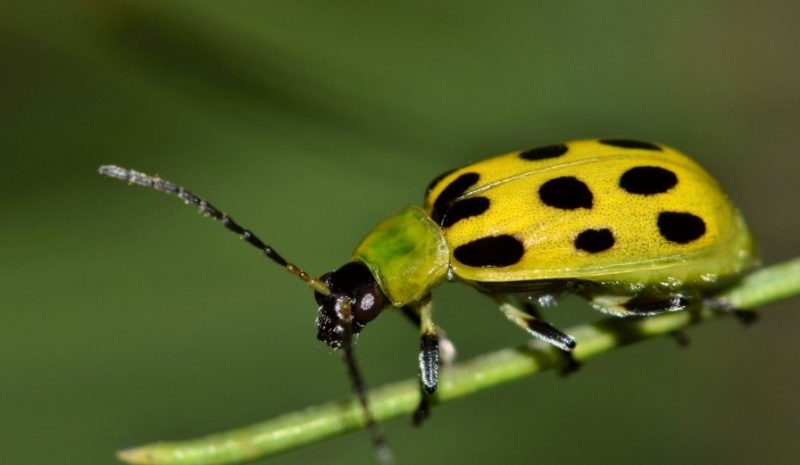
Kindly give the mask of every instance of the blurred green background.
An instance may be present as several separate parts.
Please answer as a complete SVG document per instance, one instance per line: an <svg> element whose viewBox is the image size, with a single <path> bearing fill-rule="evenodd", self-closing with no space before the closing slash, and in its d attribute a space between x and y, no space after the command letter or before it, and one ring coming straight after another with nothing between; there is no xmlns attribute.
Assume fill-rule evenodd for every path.
<svg viewBox="0 0 800 465"><path fill-rule="evenodd" d="M165 196L100 178L96 166L112 162L170 177L204 195L311 272L320 274L344 263L357 242L381 217L421 199L426 184L441 171L493 154L575 138L613 136L659 141L684 149L714 174L744 211L769 263L798 255L798 129L800 125L800 7L797 2L669 1L546 2L112 1L13 1L5 2L0 19L0 176L2 325L0 331L0 447L3 464L112 464L114 449L158 440L187 438L242 425L350 393L340 360L314 339L315 306L308 291L221 228ZM692 346L684 351L667 338L617 351L588 365L567 380L548 373L441 407L420 431L403 418L385 426L400 463L661 463L796 464L800 423L800 364L797 360L798 299L775 304L755 327L744 329L730 319L691 330ZM489 300L464 286L451 285L436 290L437 320L457 343L462 359L525 341L526 335L505 321ZM370 325L359 341L359 354L370 385L415 376L417 334L398 314L388 314ZM263 461L272 464L374 463L367 436L362 432ZM599 317L575 299L549 313L561 327Z"/></svg>

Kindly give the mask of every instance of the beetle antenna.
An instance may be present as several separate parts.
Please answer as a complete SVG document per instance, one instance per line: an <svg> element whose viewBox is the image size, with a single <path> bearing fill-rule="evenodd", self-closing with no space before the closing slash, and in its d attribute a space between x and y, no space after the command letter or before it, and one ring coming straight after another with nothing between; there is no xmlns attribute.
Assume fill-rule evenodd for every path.
<svg viewBox="0 0 800 465"><path fill-rule="evenodd" d="M350 306L350 301L346 298L340 298L337 303L338 310L343 321L343 357L351 383L360 404L365 417L367 427L380 464L387 465L394 462L393 454L369 407L366 392L366 385L358 367L355 357L354 348L353 318Z"/></svg>
<svg viewBox="0 0 800 465"><path fill-rule="evenodd" d="M207 201L188 190L165 179L114 165L104 165L99 168L99 174L106 176L128 182L128 183L151 188L164 193L175 195L186 203L196 206L203 215L219 221L229 230L238 235L252 246L262 251L265 256L303 281L314 290L324 295L330 295L331 291L324 283L312 277L295 265L287 261L275 250L267 245L252 232L242 227L226 214L215 207Z"/></svg>

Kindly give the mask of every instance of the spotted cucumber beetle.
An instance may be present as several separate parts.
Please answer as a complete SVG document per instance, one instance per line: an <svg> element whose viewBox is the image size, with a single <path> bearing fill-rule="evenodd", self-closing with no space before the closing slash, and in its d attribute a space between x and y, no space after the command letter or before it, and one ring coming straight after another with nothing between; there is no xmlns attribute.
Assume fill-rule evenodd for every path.
<svg viewBox="0 0 800 465"><path fill-rule="evenodd" d="M400 308L418 327L421 334L419 360L422 400L414 418L419 423L428 413L428 399L437 389L441 347L449 347L449 342L433 321L431 291L440 282L459 280L494 298L503 314L516 325L568 354L577 342L541 318L539 308L553 304L564 294L577 294L601 311L619 316L643 316L696 308L717 289L737 279L758 264L755 247L743 218L710 175L685 155L664 145L621 139L594 139L574 141L492 157L440 175L428 186L423 207L410 206L379 223L355 248L352 262L314 279L208 202L170 181L113 165L101 166L101 174L178 196L247 241L312 288L318 305L317 338L333 349L342 349L353 385L361 403L375 444L385 455L389 450L368 409L363 380L354 361L353 338L386 307Z"/></svg>

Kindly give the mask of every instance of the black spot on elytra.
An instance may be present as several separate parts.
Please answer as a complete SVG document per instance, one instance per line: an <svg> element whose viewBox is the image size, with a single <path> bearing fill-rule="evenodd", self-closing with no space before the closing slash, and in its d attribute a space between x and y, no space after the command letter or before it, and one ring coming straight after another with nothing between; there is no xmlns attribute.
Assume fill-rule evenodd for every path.
<svg viewBox="0 0 800 465"><path fill-rule="evenodd" d="M674 172L665 168L654 166L639 166L627 170L621 177L619 183L620 187L631 194L648 195L652 195L666 192L672 188L678 183L678 179Z"/></svg>
<svg viewBox="0 0 800 465"><path fill-rule="evenodd" d="M574 177L569 176L552 179L544 183L539 189L539 196L543 203L548 206L560 209L569 210L580 208L592 209L593 201L593 194L585 183Z"/></svg>
<svg viewBox="0 0 800 465"><path fill-rule="evenodd" d="M524 151L519 154L519 157L525 160L533 161L554 158L560 157L568 151L568 147L563 144L557 144Z"/></svg>
<svg viewBox="0 0 800 465"><path fill-rule="evenodd" d="M449 170L439 175L430 182L426 189L425 197L426 196L427 197L436 185L443 179L450 174L456 170Z"/></svg>
<svg viewBox="0 0 800 465"><path fill-rule="evenodd" d="M574 244L577 249L592 253L598 253L612 248L615 243L615 239L612 233L609 229L604 228L602 229L588 229L581 232L575 239Z"/></svg>
<svg viewBox="0 0 800 465"><path fill-rule="evenodd" d="M478 173L468 172L459 176L444 188L440 193L434 202L431 217L437 224L441 224L443 217L453 202L459 197L465 193L467 189L476 183L480 177Z"/></svg>
<svg viewBox="0 0 800 465"><path fill-rule="evenodd" d="M490 206L490 200L485 197L471 197L453 203L446 211L440 225L443 227L449 227L461 220L471 217L480 215L488 210Z"/></svg>
<svg viewBox="0 0 800 465"><path fill-rule="evenodd" d="M502 267L512 265L520 261L524 254L524 247L521 241L510 235L501 235L480 238L463 245L456 247L453 253L456 260L466 265L474 267Z"/></svg>
<svg viewBox="0 0 800 465"><path fill-rule="evenodd" d="M622 139L600 139L599 142L605 145L629 149L640 149L656 151L661 151L662 149L658 145L648 142L634 140Z"/></svg>
<svg viewBox="0 0 800 465"><path fill-rule="evenodd" d="M698 239L704 235L706 231L706 225L702 218L690 213L680 212L666 212L659 213L657 223L661 235L668 241L680 244L686 244Z"/></svg>

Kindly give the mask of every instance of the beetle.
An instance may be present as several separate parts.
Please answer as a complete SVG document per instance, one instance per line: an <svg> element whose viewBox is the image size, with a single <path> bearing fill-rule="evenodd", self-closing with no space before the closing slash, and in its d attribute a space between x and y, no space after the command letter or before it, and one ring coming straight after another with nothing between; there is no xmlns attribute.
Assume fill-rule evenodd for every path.
<svg viewBox="0 0 800 465"><path fill-rule="evenodd" d="M433 321L431 290L443 281L462 281L494 299L502 313L513 323L563 352L568 368L578 366L569 354L576 345L575 339L548 323L538 312L568 293L578 295L603 312L622 317L655 315L660 313L697 309L717 290L733 282L759 264L754 242L743 218L713 178L691 158L665 145L626 139L586 139L517 151L482 160L442 174L429 184L422 207L410 206L380 222L356 247L350 262L315 279L206 200L167 180L113 165L101 166L100 174L174 195L213 218L311 287L318 305L317 338L335 350L342 349L351 380L360 401L376 448L386 457L389 449L368 408L363 381L353 354L354 336L387 307L401 309L420 329L419 361L421 400L413 419L419 424L429 413L429 398L437 389L440 365L452 346Z"/></svg>

